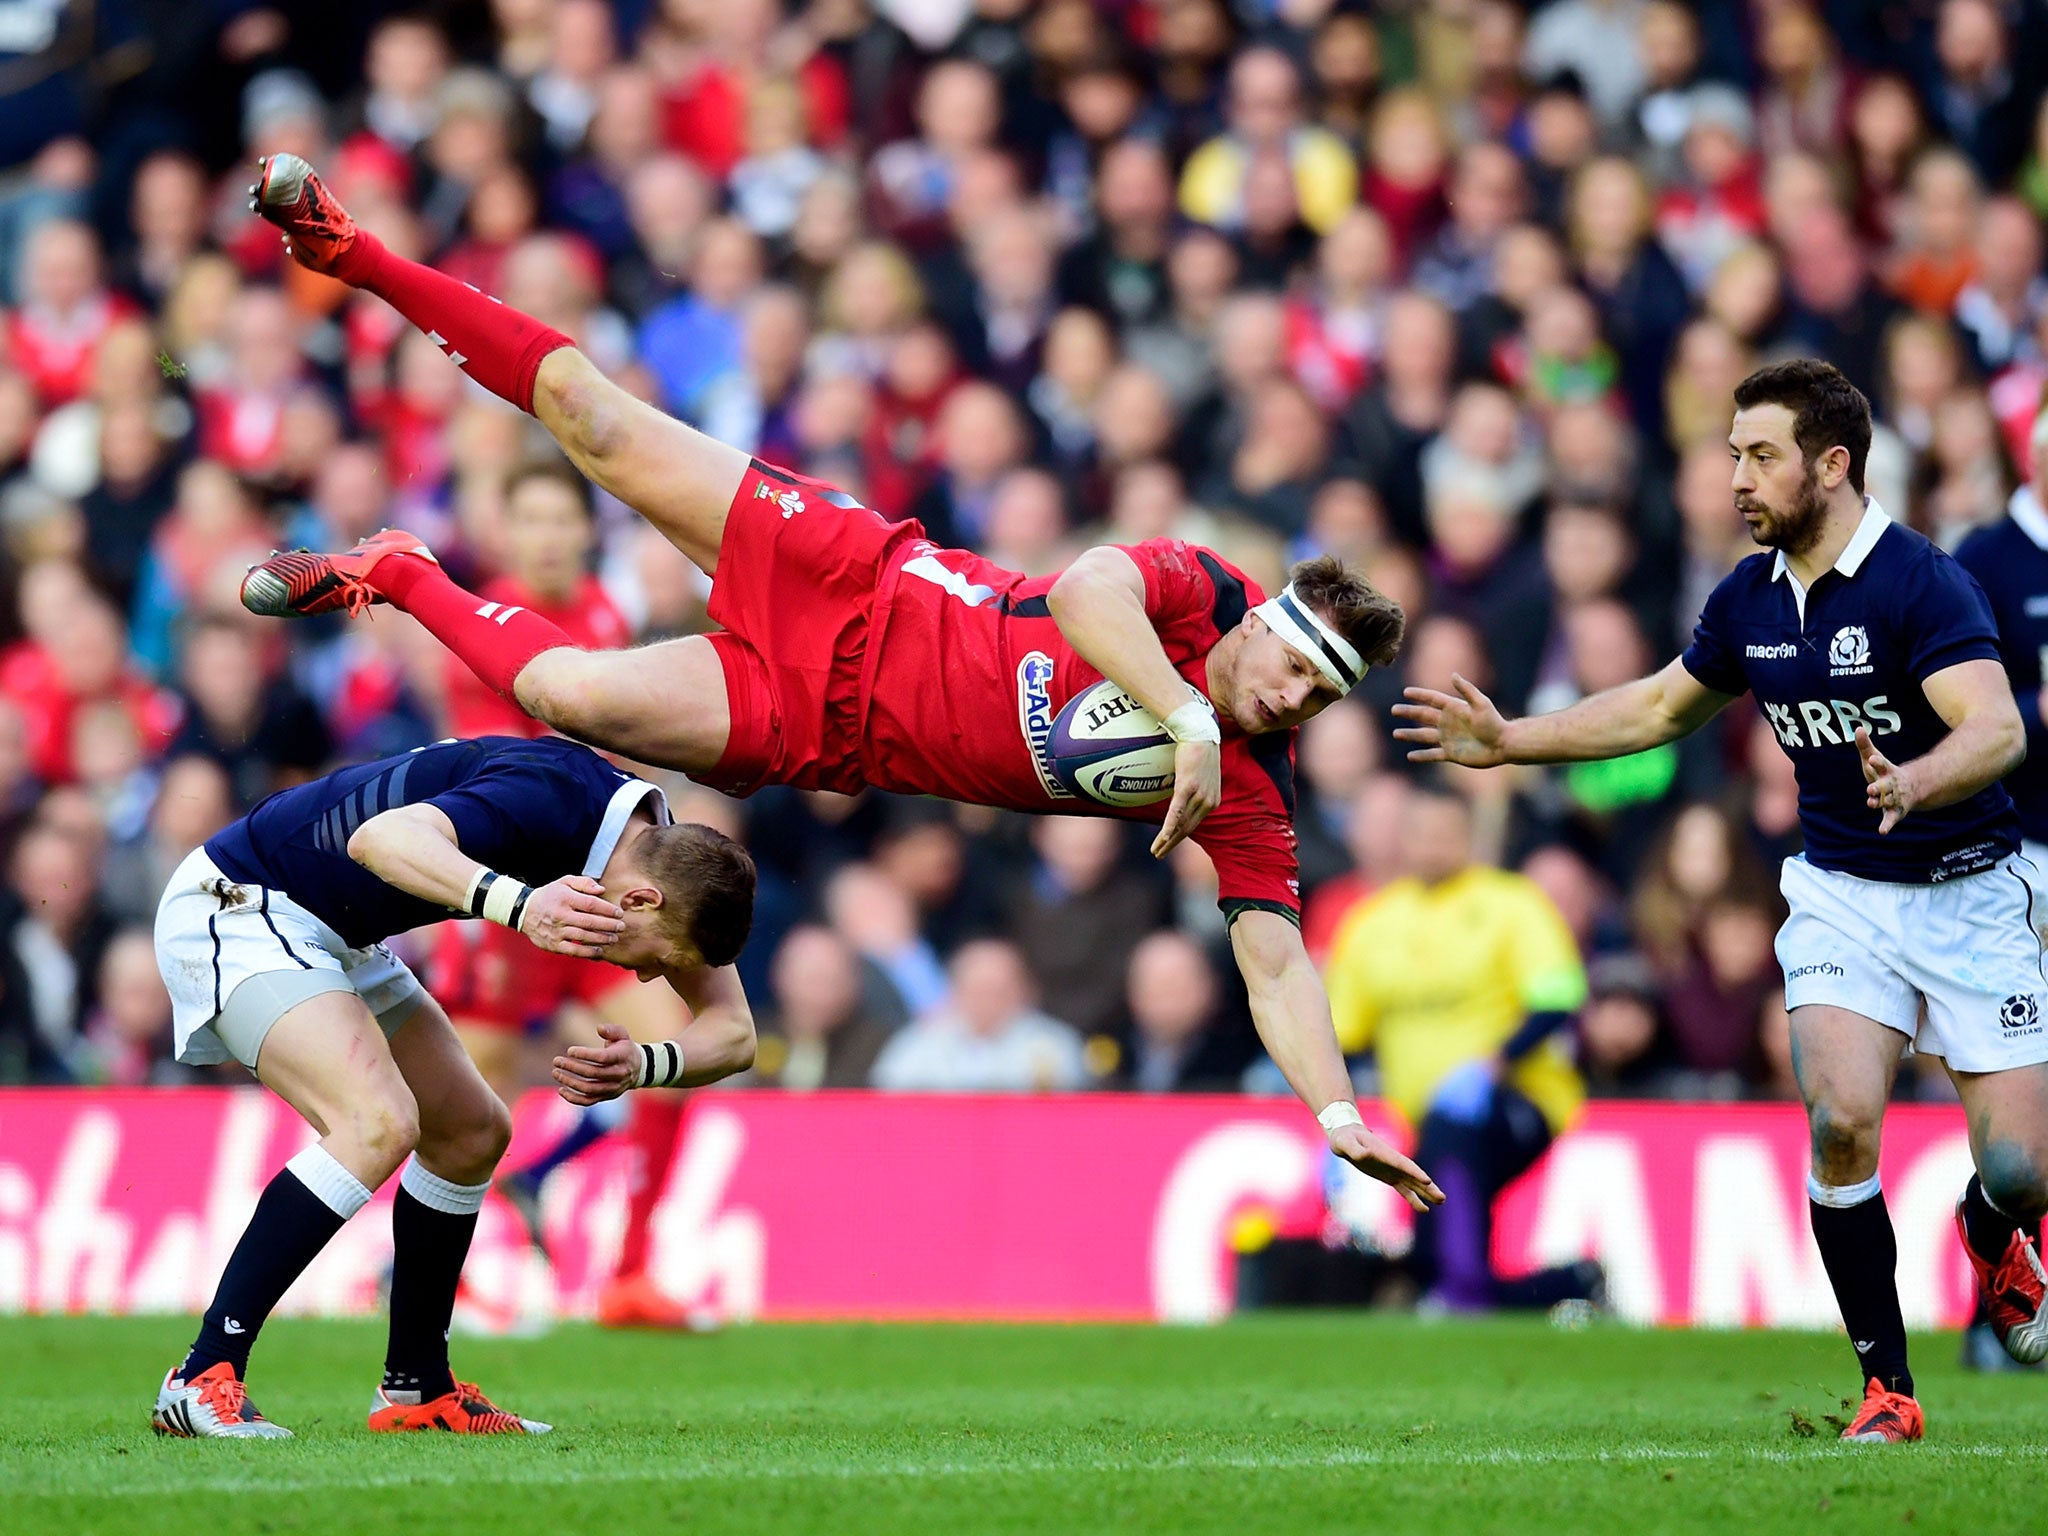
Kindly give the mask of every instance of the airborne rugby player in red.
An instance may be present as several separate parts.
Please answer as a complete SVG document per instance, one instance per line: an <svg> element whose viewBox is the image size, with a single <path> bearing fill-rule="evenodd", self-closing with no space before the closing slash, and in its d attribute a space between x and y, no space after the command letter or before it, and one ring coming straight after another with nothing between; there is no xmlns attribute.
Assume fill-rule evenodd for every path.
<svg viewBox="0 0 2048 1536"><path fill-rule="evenodd" d="M259 614L305 615L389 602L411 614L493 688L562 733L739 795L771 782L852 793L866 786L1036 812L1159 816L1158 806L1119 812L1064 796L1039 751L1062 703L1106 676L1162 721L1176 743L1174 791L1153 854L1192 836L1212 858L1256 1024L1278 1067L1321 1122L1333 1150L1422 1210L1444 1198L1425 1172L1362 1125L1319 977L1300 940L1292 770L1294 729L1396 653L1404 624L1398 607L1332 558L1298 565L1288 589L1271 600L1214 552L1172 540L1090 550L1058 577L1026 578L965 551L936 547L914 522L890 524L836 488L759 463L652 408L609 381L567 337L449 277L397 257L356 226L302 159L282 154L265 159L251 205L282 230L297 261L384 298L479 383L540 419L584 475L641 513L714 581L708 613L724 631L629 651L586 651L530 609L483 600L452 583L420 540L390 529L343 555L281 554L252 569L243 602Z"/></svg>

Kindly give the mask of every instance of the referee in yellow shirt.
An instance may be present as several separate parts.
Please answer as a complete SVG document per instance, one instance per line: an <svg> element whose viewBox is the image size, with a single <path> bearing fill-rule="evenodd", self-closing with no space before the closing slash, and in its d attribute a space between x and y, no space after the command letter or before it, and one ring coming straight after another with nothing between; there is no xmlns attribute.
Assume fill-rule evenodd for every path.
<svg viewBox="0 0 2048 1536"><path fill-rule="evenodd" d="M1534 1164L1580 1109L1585 1090L1561 1035L1587 997L1586 977L1574 939L1552 901L1527 877L1473 863L1471 811L1464 798L1437 780L1413 795L1403 835L1404 876L1361 903L1339 927L1327 966L1327 983L1339 1039L1347 1054L1374 1048L1385 1097L1420 1129L1415 1158L1431 1169L1449 1198L1442 1207L1417 1221L1413 1260L1427 1303L1458 1311L1551 1306L1562 1300L1604 1300L1600 1266L1589 1261L1517 1277L1498 1276L1491 1267L1492 1207L1500 1193Z"/></svg>

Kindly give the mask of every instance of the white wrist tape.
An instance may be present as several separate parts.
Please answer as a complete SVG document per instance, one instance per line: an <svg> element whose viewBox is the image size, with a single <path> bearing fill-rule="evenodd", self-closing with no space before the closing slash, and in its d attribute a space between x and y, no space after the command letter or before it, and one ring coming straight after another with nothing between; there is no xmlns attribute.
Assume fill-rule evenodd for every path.
<svg viewBox="0 0 2048 1536"><path fill-rule="evenodd" d="M640 1062L633 1088L664 1088L678 1085L684 1073L683 1057L679 1047L673 1040L652 1045L643 1043L638 1046Z"/></svg>
<svg viewBox="0 0 2048 1536"><path fill-rule="evenodd" d="M1333 1102L1320 1111L1317 1117L1319 1123L1328 1134L1347 1126L1363 1126L1363 1119L1354 1102L1340 1100Z"/></svg>
<svg viewBox="0 0 2048 1536"><path fill-rule="evenodd" d="M1165 718L1161 723L1163 729L1170 738L1179 743L1198 741L1221 744L1220 726L1213 707L1206 698L1195 695Z"/></svg>
<svg viewBox="0 0 2048 1536"><path fill-rule="evenodd" d="M533 888L489 869L481 869L473 879L465 894L464 907L473 916L480 917L517 931Z"/></svg>

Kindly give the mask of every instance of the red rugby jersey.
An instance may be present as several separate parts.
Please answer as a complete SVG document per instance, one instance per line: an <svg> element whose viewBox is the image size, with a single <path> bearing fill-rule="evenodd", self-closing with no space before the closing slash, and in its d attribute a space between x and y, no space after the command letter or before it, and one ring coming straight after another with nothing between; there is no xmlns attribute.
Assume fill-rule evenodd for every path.
<svg viewBox="0 0 2048 1536"><path fill-rule="evenodd" d="M1046 596L1056 577L1026 577L973 554L920 541L906 545L883 575L875 599L864 693L863 776L876 787L1039 813L1105 814L1157 824L1169 803L1117 811L1067 795L1038 756L1060 707L1102 677L1073 651L1050 616ZM1259 906L1297 919L1300 906L1294 825L1293 730L1247 737L1228 721L1222 722L1222 802L1193 835L1218 868L1220 902L1228 913ZM1177 540L1159 539L1124 548L1145 576L1146 610L1171 662L1191 684L1206 691L1204 665L1209 650L1265 596L1244 574L1207 549Z"/></svg>

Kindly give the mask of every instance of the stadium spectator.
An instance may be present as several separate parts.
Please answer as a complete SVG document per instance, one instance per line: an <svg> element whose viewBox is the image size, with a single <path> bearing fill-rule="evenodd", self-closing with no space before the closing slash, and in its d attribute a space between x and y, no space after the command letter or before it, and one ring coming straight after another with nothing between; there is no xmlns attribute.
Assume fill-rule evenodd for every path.
<svg viewBox="0 0 2048 1536"><path fill-rule="evenodd" d="M208 615L197 619L184 636L179 670L184 708L182 724L166 750L171 756L190 755L212 758L228 772L238 805L247 808L271 793L316 776L332 752L327 726L312 703L289 679L268 677L262 651L268 636L241 619Z"/></svg>
<svg viewBox="0 0 2048 1536"><path fill-rule="evenodd" d="M797 1091L867 1087L876 1061L892 1035L892 1028L867 1009L861 959L839 934L821 926L803 925L791 930L777 951L771 975L773 1011L760 1030L754 1073L759 1082Z"/></svg>
<svg viewBox="0 0 2048 1536"><path fill-rule="evenodd" d="M98 850L84 837L46 821L36 821L25 830L15 844L10 861L8 887L0 895L0 948L4 948L10 998L16 995L33 1031L27 1064L34 1077L65 1081L84 1025L99 1001L100 964L114 933L114 924L99 903L93 871Z"/></svg>
<svg viewBox="0 0 2048 1536"><path fill-rule="evenodd" d="M132 927L120 930L105 947L98 974L98 1005L90 1015L67 1064L73 1080L86 1084L128 1087L185 1085L197 1081L199 1073L174 1061L170 1000L157 969L153 938L147 928Z"/></svg>
<svg viewBox="0 0 2048 1536"><path fill-rule="evenodd" d="M1118 821L1080 817L1046 817L1032 822L1030 836L1037 858L1026 879L1018 881L1011 892L1005 925L1036 982L1039 1000L1051 1014L1090 1035L1110 1033L1122 1006L1130 956L1146 933L1166 920L1161 888L1152 871L1125 864L1126 831Z"/></svg>
<svg viewBox="0 0 2048 1536"><path fill-rule="evenodd" d="M1294 59L1277 47L1258 46L1242 52L1231 66L1225 111L1228 131L1209 141L1189 157L1180 182L1180 206L1189 218L1229 231L1244 227L1248 185L1256 166L1266 157L1278 157L1291 174L1303 220L1319 234L1329 230L1358 197L1358 167L1343 142L1326 129L1304 122L1300 73Z"/></svg>
<svg viewBox="0 0 2048 1536"><path fill-rule="evenodd" d="M1034 1008L1031 981L1019 949L1003 940L976 940L958 951L949 970L952 998L948 1005L905 1026L887 1044L875 1062L871 1080L875 1087L890 1091L1029 1092L1079 1089L1089 1083L1080 1036L1069 1026Z"/></svg>
<svg viewBox="0 0 2048 1536"><path fill-rule="evenodd" d="M1214 1091L1234 1087L1240 1062L1234 1061L1219 1025L1219 991L1214 965L1202 947L1182 933L1163 931L1147 936L1131 954L1126 989L1129 1030L1118 1050L1119 1067L1111 1083L1135 1092Z"/></svg>

